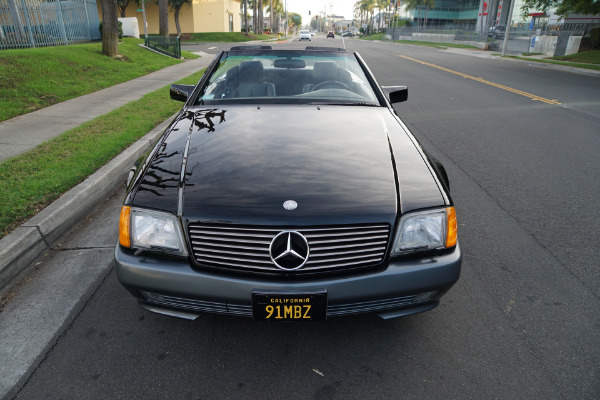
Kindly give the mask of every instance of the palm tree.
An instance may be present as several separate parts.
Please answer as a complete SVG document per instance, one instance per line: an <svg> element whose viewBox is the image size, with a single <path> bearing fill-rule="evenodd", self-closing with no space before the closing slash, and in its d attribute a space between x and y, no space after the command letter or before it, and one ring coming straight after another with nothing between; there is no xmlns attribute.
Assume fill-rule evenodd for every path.
<svg viewBox="0 0 600 400"><path fill-rule="evenodd" d="M369 12L371 14L370 23L368 20L368 26L369 36L371 33L373 21L373 17L374 9L376 5L376 0L361 0L361 8L366 12L368 17Z"/></svg>
<svg viewBox="0 0 600 400"><path fill-rule="evenodd" d="M379 23L379 31L383 30L382 29L382 25L385 25L385 10L389 5L389 0L376 0L376 5L379 10L379 16L380 14Z"/></svg>
<svg viewBox="0 0 600 400"><path fill-rule="evenodd" d="M263 2L262 0L258 0L258 27L258 32L256 33L262 34L264 29L263 13L264 7Z"/></svg>
<svg viewBox="0 0 600 400"><path fill-rule="evenodd" d="M280 17L284 12L284 3L280 0L270 0L270 4L268 8L268 11L270 15L271 21L271 28L273 34L279 34L279 27Z"/></svg>

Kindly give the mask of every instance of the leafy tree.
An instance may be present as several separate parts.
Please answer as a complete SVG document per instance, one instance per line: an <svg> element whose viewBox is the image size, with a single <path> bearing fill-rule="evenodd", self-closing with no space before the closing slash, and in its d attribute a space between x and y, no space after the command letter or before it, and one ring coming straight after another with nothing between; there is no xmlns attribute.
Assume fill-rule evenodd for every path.
<svg viewBox="0 0 600 400"><path fill-rule="evenodd" d="M300 14L291 12L288 12L288 26L293 26L294 30L295 30L302 26L302 18Z"/></svg>
<svg viewBox="0 0 600 400"><path fill-rule="evenodd" d="M435 7L435 0L405 0L405 3L406 9L413 9L418 10L417 24L420 28L424 20L425 26L427 23L427 15L429 9ZM423 18L423 10L425 10L425 15Z"/></svg>
<svg viewBox="0 0 600 400"><path fill-rule="evenodd" d="M522 8L522 12L523 16L527 16L531 10L538 10L546 12L553 7L557 7L556 13L562 17L566 17L570 14L574 14L595 15L600 14L600 0L524 0Z"/></svg>
<svg viewBox="0 0 600 400"><path fill-rule="evenodd" d="M102 16L102 54L112 57L118 57L118 16L117 12L118 8L117 4L117 0L100 0Z"/></svg>
<svg viewBox="0 0 600 400"><path fill-rule="evenodd" d="M178 37L179 36L181 35L181 31L179 17L180 11L183 5L186 4L191 5L191 0L168 0L172 10L174 11L174 18Z"/></svg>
<svg viewBox="0 0 600 400"><path fill-rule="evenodd" d="M117 0L117 5L120 12L121 18L125 18L126 16L126 8L128 7L130 0Z"/></svg>

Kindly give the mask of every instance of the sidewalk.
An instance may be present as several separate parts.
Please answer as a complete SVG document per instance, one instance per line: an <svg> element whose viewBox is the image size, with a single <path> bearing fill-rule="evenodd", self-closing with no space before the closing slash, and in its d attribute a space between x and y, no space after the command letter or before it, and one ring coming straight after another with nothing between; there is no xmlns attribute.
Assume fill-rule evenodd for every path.
<svg viewBox="0 0 600 400"><path fill-rule="evenodd" d="M8 158L25 152L67 131L99 116L107 113L141 97L146 94L165 86L208 66L212 60L214 56L206 53L196 53L203 57L194 60L190 60L174 65L135 79L60 103L8 120L0 122L0 163Z"/></svg>
<svg viewBox="0 0 600 400"><path fill-rule="evenodd" d="M28 221L0 240L0 294L4 292L28 267L41 254L51 248L60 237L79 222L101 201L119 185L123 182L132 164L147 152L169 123L169 119L130 147L79 185L69 191ZM214 55L198 52L202 57L165 68L142 77L33 112L0 123L0 162L10 157L23 153L64 132L140 98L144 95L165 86L208 66L213 59Z"/></svg>

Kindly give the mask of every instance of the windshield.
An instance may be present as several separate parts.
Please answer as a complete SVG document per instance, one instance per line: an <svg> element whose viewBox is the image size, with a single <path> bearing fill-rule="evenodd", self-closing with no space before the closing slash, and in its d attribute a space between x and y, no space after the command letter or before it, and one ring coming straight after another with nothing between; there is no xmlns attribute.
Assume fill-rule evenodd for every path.
<svg viewBox="0 0 600 400"><path fill-rule="evenodd" d="M312 51L233 51L223 55L218 68L208 79L207 84L195 103L200 104L243 103L318 104L339 104L380 106L378 99L357 59L354 54L344 52Z"/></svg>

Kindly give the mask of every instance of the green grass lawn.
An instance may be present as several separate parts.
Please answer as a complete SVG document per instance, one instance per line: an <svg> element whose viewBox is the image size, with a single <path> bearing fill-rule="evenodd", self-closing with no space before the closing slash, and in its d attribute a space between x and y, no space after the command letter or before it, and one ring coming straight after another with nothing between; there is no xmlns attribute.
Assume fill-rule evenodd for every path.
<svg viewBox="0 0 600 400"><path fill-rule="evenodd" d="M593 70L600 70L600 62L593 62L594 58L595 57L586 55L582 57L578 55L591 52L585 52L568 56L556 57L545 59L517 56L507 55L504 57L510 58L529 61L543 63L566 66L570 67L574 67ZM561 61L557 60L568 59L577 60L577 62ZM501 54L493 54L499 56ZM587 61L580 61L585 60Z"/></svg>
<svg viewBox="0 0 600 400"><path fill-rule="evenodd" d="M276 35L261 34L257 35L250 33L247 37L245 33L237 32L206 32L204 33L192 33L182 34L181 39L182 43L190 42L194 43L201 42L244 42L258 40L262 41L276 39Z"/></svg>
<svg viewBox="0 0 600 400"><path fill-rule="evenodd" d="M119 54L124 56L120 59L112 59L101 54L101 43L89 43L76 45L0 51L0 121L5 120L76 97L145 75L181 61L146 50L138 45L144 40L125 38L119 45Z"/></svg>
<svg viewBox="0 0 600 400"><path fill-rule="evenodd" d="M168 85L120 108L77 127L47 142L28 152L7 160L0 164L0 239L70 189L82 181L182 107L183 103L171 100ZM203 70L177 82L194 85L202 77Z"/></svg>
<svg viewBox="0 0 600 400"><path fill-rule="evenodd" d="M600 64L600 50L596 50L592 51L587 51L574 54L566 56L554 57L549 58L554 60L574 62L579 63Z"/></svg>

